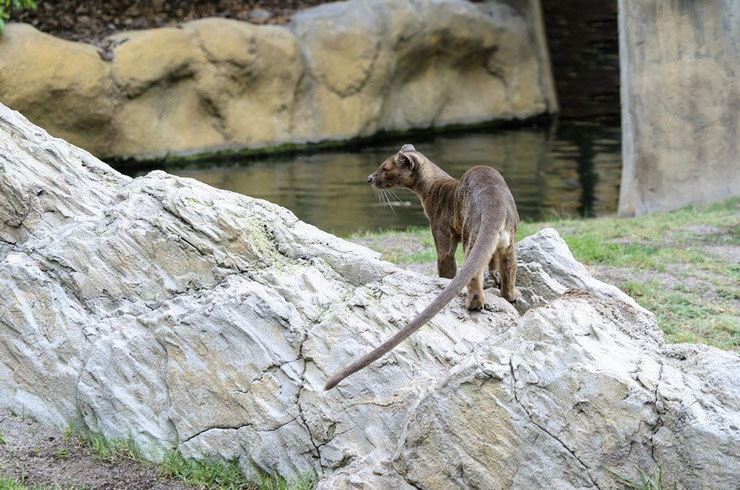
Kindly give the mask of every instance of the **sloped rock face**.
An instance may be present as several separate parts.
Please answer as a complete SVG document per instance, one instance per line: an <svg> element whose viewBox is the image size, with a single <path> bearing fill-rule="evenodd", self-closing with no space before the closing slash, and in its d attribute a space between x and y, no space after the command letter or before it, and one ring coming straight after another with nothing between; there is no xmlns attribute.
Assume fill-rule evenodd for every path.
<svg viewBox="0 0 740 490"><path fill-rule="evenodd" d="M609 468L629 476L663 463L666 474L687 488L738 486L739 356L705 346L665 345L652 315L615 288L592 279L552 229L520 242L521 288L531 308L522 316L492 291L486 312L467 313L461 296L396 350L328 393L321 390L328 376L396 331L435 297L446 281L421 276L381 261L376 253L317 230L278 206L158 172L134 180L120 175L85 152L51 137L13 111L0 107L0 406L62 427L74 422L111 438L132 436L148 458L156 460L171 448L197 458L230 457L292 478L310 470L322 475L321 488L615 488Z"/></svg>
<svg viewBox="0 0 740 490"><path fill-rule="evenodd" d="M212 18L185 23L180 27L120 33L112 36L111 62L104 61L92 46L55 39L25 24L10 24L0 39L0 102L20 111L47 130L100 156L147 157L344 139L390 131L529 117L557 110L537 2L488 1L478 5L464 0L356 0L326 4L298 13L288 27L259 26L232 20Z"/></svg>

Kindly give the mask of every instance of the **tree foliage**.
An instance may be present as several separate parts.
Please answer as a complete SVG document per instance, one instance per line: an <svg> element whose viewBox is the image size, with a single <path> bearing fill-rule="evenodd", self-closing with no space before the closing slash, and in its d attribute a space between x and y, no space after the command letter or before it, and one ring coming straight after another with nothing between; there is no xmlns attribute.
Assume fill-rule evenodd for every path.
<svg viewBox="0 0 740 490"><path fill-rule="evenodd" d="M2 34L6 21L10 19L11 15L14 10L27 9L37 10L37 2L34 0L0 0L0 36Z"/></svg>

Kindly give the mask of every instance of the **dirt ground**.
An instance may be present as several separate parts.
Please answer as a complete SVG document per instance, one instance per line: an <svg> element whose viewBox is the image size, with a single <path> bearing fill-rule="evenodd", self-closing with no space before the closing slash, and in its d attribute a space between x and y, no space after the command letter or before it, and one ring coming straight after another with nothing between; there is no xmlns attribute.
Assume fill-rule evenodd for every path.
<svg viewBox="0 0 740 490"><path fill-rule="evenodd" d="M169 490L193 488L177 482L160 478L156 468L128 459L120 459L114 462L105 462L98 458L78 436L70 436L58 429L45 427L27 418L14 415L6 410L0 410L0 489L15 488L7 484L7 478L29 487L75 489L79 488L92 489L148 489Z"/></svg>
<svg viewBox="0 0 740 490"><path fill-rule="evenodd" d="M30 23L42 31L65 39L101 45L104 38L118 31L174 26L182 22L213 16L229 18L260 24L286 24L295 11L328 2L325 0L201 0L197 1L183 0L88 0L84 1L66 0L39 0L38 11L26 10L14 12L10 21Z"/></svg>

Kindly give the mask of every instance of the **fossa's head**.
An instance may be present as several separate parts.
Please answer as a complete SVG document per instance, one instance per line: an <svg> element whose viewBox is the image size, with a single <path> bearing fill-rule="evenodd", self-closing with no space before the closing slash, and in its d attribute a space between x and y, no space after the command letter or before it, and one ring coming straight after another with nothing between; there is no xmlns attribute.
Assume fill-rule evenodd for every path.
<svg viewBox="0 0 740 490"><path fill-rule="evenodd" d="M385 188L400 187L412 188L414 184L417 180L421 164L425 158L422 154L416 151L413 145L407 144L402 147L398 153L386 159L374 173L368 176L367 181L373 186L381 189Z"/></svg>

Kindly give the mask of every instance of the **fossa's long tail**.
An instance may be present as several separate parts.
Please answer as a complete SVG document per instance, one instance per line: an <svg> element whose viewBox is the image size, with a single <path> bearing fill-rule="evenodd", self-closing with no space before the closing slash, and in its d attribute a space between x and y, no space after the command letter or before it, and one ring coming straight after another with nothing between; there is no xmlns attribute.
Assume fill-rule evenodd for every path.
<svg viewBox="0 0 740 490"><path fill-rule="evenodd" d="M348 365L332 376L327 382L324 389L329 390L336 386L339 382L367 366L387 353L421 327L446 306L467 284L480 270L488 264L499 238L499 233L495 230L488 229L490 220L483 219L477 238L463 265L456 275L443 290L424 310L399 332L375 349L358 360Z"/></svg>

